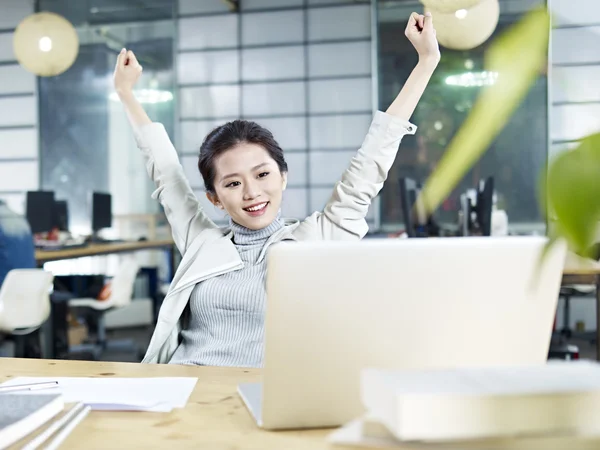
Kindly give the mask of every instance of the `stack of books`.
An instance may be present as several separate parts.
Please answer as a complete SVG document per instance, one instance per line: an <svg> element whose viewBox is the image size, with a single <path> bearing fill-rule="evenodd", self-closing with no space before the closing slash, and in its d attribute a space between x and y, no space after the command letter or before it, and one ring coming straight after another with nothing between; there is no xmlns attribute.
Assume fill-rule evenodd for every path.
<svg viewBox="0 0 600 450"><path fill-rule="evenodd" d="M482 448L496 448L491 443L500 440L506 445L497 448L527 448L509 446L507 439L517 442L524 439L533 446L531 439L561 441L561 445L574 446L573 440L586 443L584 448L600 448L600 364L584 361L553 361L541 366L500 367L413 371L395 371L372 368L363 370L361 381L361 396L367 415L336 431L330 437L333 443L361 445L367 443L390 447L406 448L407 443L429 444L426 448L445 448L448 443L460 443L460 448L480 448L465 444L488 442Z"/></svg>
<svg viewBox="0 0 600 450"><path fill-rule="evenodd" d="M0 450L8 448L14 445L21 449L34 450L45 444L45 449L56 449L77 425L90 412L90 407L80 402L65 408L64 396L60 393L36 393L31 391L53 388L52 383L36 383L27 385L5 386L0 386ZM57 383L53 383L56 388Z"/></svg>

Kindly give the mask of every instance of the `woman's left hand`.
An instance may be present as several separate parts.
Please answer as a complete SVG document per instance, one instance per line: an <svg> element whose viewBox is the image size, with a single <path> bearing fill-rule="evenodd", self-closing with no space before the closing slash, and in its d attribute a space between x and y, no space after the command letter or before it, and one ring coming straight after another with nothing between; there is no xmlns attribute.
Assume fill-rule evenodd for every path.
<svg viewBox="0 0 600 450"><path fill-rule="evenodd" d="M436 36L436 32L433 26L433 19L431 13L427 13L423 15L413 12L410 17L405 32L406 36L412 44L418 53L420 60L437 63L440 59L440 54L439 45Z"/></svg>

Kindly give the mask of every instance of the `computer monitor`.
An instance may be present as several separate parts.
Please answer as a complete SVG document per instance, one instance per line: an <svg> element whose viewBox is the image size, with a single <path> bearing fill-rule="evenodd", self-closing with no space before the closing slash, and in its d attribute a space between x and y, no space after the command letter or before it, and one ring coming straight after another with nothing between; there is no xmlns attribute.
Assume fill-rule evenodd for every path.
<svg viewBox="0 0 600 450"><path fill-rule="evenodd" d="M93 192L92 199L92 230L94 233L102 229L112 227L112 214L111 195L106 193Z"/></svg>
<svg viewBox="0 0 600 450"><path fill-rule="evenodd" d="M55 223L54 219L55 203L53 191L28 191L26 194L26 218L29 223L32 233L43 233L51 231Z"/></svg>
<svg viewBox="0 0 600 450"><path fill-rule="evenodd" d="M493 206L494 184L494 177L489 177L484 180L481 180L477 189L472 189L461 195L461 210L462 220L461 218L462 227L461 234L464 236L491 236L491 222Z"/></svg>
<svg viewBox="0 0 600 450"><path fill-rule="evenodd" d="M61 231L69 231L69 225L68 206L67 201L61 200L56 200L54 204L54 227Z"/></svg>
<svg viewBox="0 0 600 450"><path fill-rule="evenodd" d="M416 200L417 193L419 188L415 180L403 177L399 179L401 207L406 234L410 237L416 237L415 221L413 217L412 210Z"/></svg>
<svg viewBox="0 0 600 450"><path fill-rule="evenodd" d="M494 177L489 177L486 179L481 181L477 194L476 207L476 213L479 229L482 236L491 236L491 220L493 205L494 181Z"/></svg>

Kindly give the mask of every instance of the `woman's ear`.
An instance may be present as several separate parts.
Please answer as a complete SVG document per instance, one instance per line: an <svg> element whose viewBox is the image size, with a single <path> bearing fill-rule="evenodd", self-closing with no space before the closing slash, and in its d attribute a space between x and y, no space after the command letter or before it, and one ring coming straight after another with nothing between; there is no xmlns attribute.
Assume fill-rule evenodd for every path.
<svg viewBox="0 0 600 450"><path fill-rule="evenodd" d="M212 204L221 209L224 209L223 205L221 203L216 195L217 194L215 194L208 192L207 191L206 195L208 199Z"/></svg>
<svg viewBox="0 0 600 450"><path fill-rule="evenodd" d="M282 175L282 190L285 190L287 186L287 172L283 172Z"/></svg>

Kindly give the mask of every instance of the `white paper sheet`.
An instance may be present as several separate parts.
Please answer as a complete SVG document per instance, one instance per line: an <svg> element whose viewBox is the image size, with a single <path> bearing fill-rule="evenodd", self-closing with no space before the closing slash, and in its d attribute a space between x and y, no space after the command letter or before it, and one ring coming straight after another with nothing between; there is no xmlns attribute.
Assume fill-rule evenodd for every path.
<svg viewBox="0 0 600 450"><path fill-rule="evenodd" d="M188 399L196 384L198 378L188 377L135 378L101 378L79 377L18 377L1 384L4 385L17 385L50 381L58 381L58 388L30 391L18 391L14 393L49 394L62 393L65 402L83 402L94 410L133 411L169 412L174 408L183 408L187 403Z"/></svg>
<svg viewBox="0 0 600 450"><path fill-rule="evenodd" d="M387 438L367 436L363 432L363 419L358 418L331 432L327 437L328 442L334 445L346 446L365 447L375 449L400 449L400 443L396 440L392 438Z"/></svg>

